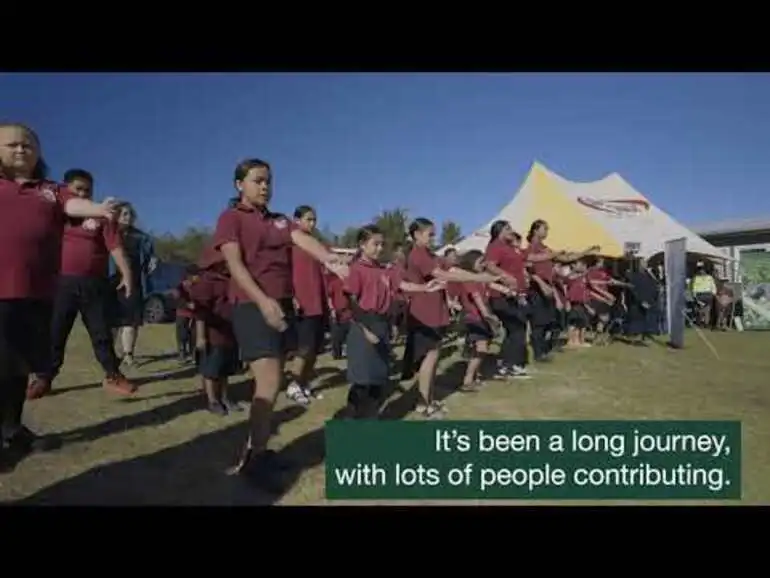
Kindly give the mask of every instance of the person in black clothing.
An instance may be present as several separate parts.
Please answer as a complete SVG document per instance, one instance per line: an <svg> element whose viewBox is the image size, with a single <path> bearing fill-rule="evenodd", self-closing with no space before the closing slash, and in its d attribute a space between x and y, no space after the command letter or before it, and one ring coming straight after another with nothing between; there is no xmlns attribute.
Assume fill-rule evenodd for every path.
<svg viewBox="0 0 770 578"><path fill-rule="evenodd" d="M626 293L626 302L627 310L625 332L628 337L636 339L643 343L657 333L659 301L659 290L658 281L649 270L644 259L639 258L632 261L632 265L627 274L627 280L631 286Z"/></svg>
<svg viewBox="0 0 770 578"><path fill-rule="evenodd" d="M127 293L119 288L114 272L114 260L111 261L111 277L115 295L113 319L113 327L122 347L123 363L130 367L134 362L134 351L139 329L143 323L145 299L149 285L148 279L158 265L151 236L135 227L136 211L130 203L124 202L117 209L117 222L123 245L132 273L133 285L131 292Z"/></svg>

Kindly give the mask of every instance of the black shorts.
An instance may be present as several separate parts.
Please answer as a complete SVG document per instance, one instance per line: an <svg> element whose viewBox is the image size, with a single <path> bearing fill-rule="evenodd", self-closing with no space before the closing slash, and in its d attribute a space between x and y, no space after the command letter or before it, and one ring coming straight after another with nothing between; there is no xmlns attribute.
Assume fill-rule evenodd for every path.
<svg viewBox="0 0 770 578"><path fill-rule="evenodd" d="M414 362L418 364L430 351L438 349L441 345L448 331L447 327L435 328L426 326L413 319L410 319L407 335L407 340L411 342L411 355Z"/></svg>
<svg viewBox="0 0 770 578"><path fill-rule="evenodd" d="M585 307L582 303L573 303L570 310L567 314L567 322L568 326L580 329L585 329L588 325L589 318L588 313Z"/></svg>
<svg viewBox="0 0 770 578"><path fill-rule="evenodd" d="M469 320L465 319L464 324L465 334L468 342L473 343L481 341L491 341L494 337L494 332L487 321L473 319Z"/></svg>
<svg viewBox="0 0 770 578"><path fill-rule="evenodd" d="M229 377L238 373L240 369L240 363L237 346L223 346L210 346L201 356L199 362L199 371L202 377L213 380Z"/></svg>
<svg viewBox="0 0 770 578"><path fill-rule="evenodd" d="M315 352L319 352L323 345L327 325L326 316L322 315L316 316L301 316L296 318L297 348L298 353Z"/></svg>
<svg viewBox="0 0 770 578"><path fill-rule="evenodd" d="M142 325L144 320L144 301L140 290L136 287L128 298L123 290L114 290L111 320L112 326L116 328L121 327L138 327Z"/></svg>
<svg viewBox="0 0 770 578"><path fill-rule="evenodd" d="M251 302L237 304L233 311L233 327L243 361L248 363L266 358L284 358L287 354L296 350L297 334L296 319L292 299L287 299L279 302L284 312L286 322L288 326L285 331L280 332L269 326L265 320L258 306Z"/></svg>
<svg viewBox="0 0 770 578"><path fill-rule="evenodd" d="M53 308L52 301L16 299L17 300L0 300L0 379L25 377L31 373L45 374L51 367L51 324Z"/></svg>
<svg viewBox="0 0 770 578"><path fill-rule="evenodd" d="M613 306L601 300L594 299L590 302L590 306L594 311L597 316L605 316L609 317Z"/></svg>

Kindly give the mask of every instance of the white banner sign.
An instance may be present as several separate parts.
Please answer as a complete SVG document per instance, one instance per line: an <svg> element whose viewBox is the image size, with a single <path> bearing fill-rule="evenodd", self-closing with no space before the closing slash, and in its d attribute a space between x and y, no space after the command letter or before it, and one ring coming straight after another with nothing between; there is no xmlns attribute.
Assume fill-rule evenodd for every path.
<svg viewBox="0 0 770 578"><path fill-rule="evenodd" d="M673 347L680 348L684 346L685 319L686 270L686 238L666 241L664 254L665 264L667 307L667 315L669 342Z"/></svg>

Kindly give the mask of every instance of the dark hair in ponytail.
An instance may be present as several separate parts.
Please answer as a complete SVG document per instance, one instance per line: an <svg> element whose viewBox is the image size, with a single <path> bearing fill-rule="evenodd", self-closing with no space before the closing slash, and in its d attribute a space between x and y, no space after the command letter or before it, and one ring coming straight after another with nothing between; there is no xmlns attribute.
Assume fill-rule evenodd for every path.
<svg viewBox="0 0 770 578"><path fill-rule="evenodd" d="M470 272L475 272L475 265L478 260L483 257L483 253L478 250L470 250L462 255L459 262L460 268Z"/></svg>
<svg viewBox="0 0 770 578"><path fill-rule="evenodd" d="M489 233L491 242L497 240L502 232L509 224L506 220L497 220L490 226Z"/></svg>
<svg viewBox="0 0 770 578"><path fill-rule="evenodd" d="M415 234L435 225L431 220L422 217L418 217L412 221L412 222L409 226L408 233L410 238L414 239Z"/></svg>
<svg viewBox="0 0 770 578"><path fill-rule="evenodd" d="M256 158L252 158L241 161L235 168L233 180L234 184L245 179L250 171L255 168L266 168L271 174L272 170L270 166L266 161ZM240 203L240 195L230 198L228 205L231 209Z"/></svg>
<svg viewBox="0 0 770 578"><path fill-rule="evenodd" d="M528 233L526 238L528 243L531 243L532 239L539 228L547 224L545 220L537 219L531 225Z"/></svg>

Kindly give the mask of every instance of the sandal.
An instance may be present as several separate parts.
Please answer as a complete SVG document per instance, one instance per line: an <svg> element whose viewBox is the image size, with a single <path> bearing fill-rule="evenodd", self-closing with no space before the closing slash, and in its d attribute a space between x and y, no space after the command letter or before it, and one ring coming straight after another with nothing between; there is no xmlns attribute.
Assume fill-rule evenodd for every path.
<svg viewBox="0 0 770 578"><path fill-rule="evenodd" d="M415 408L416 413L425 419L431 420L432 419L440 419L443 415L443 411L433 403L425 405L418 405L416 409Z"/></svg>
<svg viewBox="0 0 770 578"><path fill-rule="evenodd" d="M476 393L480 391L482 387L482 383L478 380L474 380L473 382L469 383L464 383L459 387L459 392L464 393Z"/></svg>

